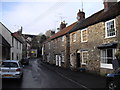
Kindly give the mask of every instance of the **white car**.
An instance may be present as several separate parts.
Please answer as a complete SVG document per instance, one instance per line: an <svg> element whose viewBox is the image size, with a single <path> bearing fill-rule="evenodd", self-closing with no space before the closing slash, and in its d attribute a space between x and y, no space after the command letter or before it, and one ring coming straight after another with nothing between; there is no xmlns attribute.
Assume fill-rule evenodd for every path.
<svg viewBox="0 0 120 90"><path fill-rule="evenodd" d="M22 79L23 75L23 65L17 60L3 60L2 62L1 69L1 73L0 71L2 78L11 78Z"/></svg>

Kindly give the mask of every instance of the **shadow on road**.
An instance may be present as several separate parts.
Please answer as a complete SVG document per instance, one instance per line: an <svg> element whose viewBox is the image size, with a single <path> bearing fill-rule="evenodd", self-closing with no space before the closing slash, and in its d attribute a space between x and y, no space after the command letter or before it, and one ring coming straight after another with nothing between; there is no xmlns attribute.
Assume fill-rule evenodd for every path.
<svg viewBox="0 0 120 90"><path fill-rule="evenodd" d="M3 89L12 88L20 88L22 83L22 80L14 79L2 79L2 87Z"/></svg>

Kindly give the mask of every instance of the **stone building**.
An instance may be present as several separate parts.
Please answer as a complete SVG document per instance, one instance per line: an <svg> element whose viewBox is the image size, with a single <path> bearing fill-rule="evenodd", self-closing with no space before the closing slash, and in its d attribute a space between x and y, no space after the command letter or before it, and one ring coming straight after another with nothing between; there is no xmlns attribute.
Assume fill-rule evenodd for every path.
<svg viewBox="0 0 120 90"><path fill-rule="evenodd" d="M77 17L78 21L65 28L61 30L57 33L49 38L48 39L43 45L43 55L44 61L48 62L52 64L56 64L56 66L61 66L70 68L76 70L85 69L91 72L99 73L100 74L104 74L109 73L113 71L112 60L116 59L115 58L115 53L117 49L118 42L120 42L120 2L117 2L117 0L114 1L116 2L107 2L110 0L104 0L104 9L101 10L97 12L89 17L85 18L85 14L83 11L79 10L78 14L77 12ZM64 37L64 41L63 39Z"/></svg>
<svg viewBox="0 0 120 90"><path fill-rule="evenodd" d="M115 58L115 53L117 48L117 44L120 40L120 2L104 2L104 9L99 11L96 13L87 18L85 18L85 14L81 11L78 12L81 14L78 14L80 18L78 24L69 32L70 36L70 67L73 69L85 68L86 69L89 71L90 71L102 74L110 73L113 69L112 64L112 60L116 59Z"/></svg>
<svg viewBox="0 0 120 90"><path fill-rule="evenodd" d="M45 35L48 37L50 37L55 34L55 31L51 30L47 30L49 31L46 31Z"/></svg>
<svg viewBox="0 0 120 90"><path fill-rule="evenodd" d="M48 62L52 64L56 64L55 65L60 67L64 67L68 68L69 66L69 58L70 60L69 55L69 49L70 51L69 46L69 36L68 32L78 23L76 22L66 27L65 22L61 22L60 29L60 31L55 34L49 38L48 38L46 42L44 42L43 47L43 55L44 61Z"/></svg>

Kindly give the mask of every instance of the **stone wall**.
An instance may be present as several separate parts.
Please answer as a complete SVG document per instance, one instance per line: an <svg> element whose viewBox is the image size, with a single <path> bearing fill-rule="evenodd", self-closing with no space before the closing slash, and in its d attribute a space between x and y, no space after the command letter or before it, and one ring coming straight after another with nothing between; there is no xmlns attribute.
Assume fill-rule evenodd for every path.
<svg viewBox="0 0 120 90"><path fill-rule="evenodd" d="M120 42L120 16L119 16L114 20L116 21L117 37L109 38L105 38L105 22L101 22L90 26L86 27L88 35L88 41L86 42L81 42L81 30L78 30L70 34L70 54L71 58L70 56L71 61L70 59L72 66L70 67L75 68L79 68L75 65L78 65L75 63L77 63L76 59L77 59L76 57L77 51L80 51L80 63L82 62L82 58L81 54L82 50L87 50L88 52L88 61L86 65L82 65L82 63L80 67L85 66L86 69L90 71L103 73L106 74L104 73L109 73L113 71L110 69L105 69L100 67L100 49L97 48L99 45L107 43L114 42L119 40ZM72 40L72 34L74 34L75 33L77 35L76 40L74 43Z"/></svg>

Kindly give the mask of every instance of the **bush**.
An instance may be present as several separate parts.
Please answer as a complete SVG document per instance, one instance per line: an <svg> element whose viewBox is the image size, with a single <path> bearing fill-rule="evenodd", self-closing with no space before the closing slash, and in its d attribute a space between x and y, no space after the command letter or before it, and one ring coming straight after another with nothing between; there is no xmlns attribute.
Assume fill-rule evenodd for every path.
<svg viewBox="0 0 120 90"><path fill-rule="evenodd" d="M118 50L115 54L116 58L119 59L120 59L120 50Z"/></svg>

